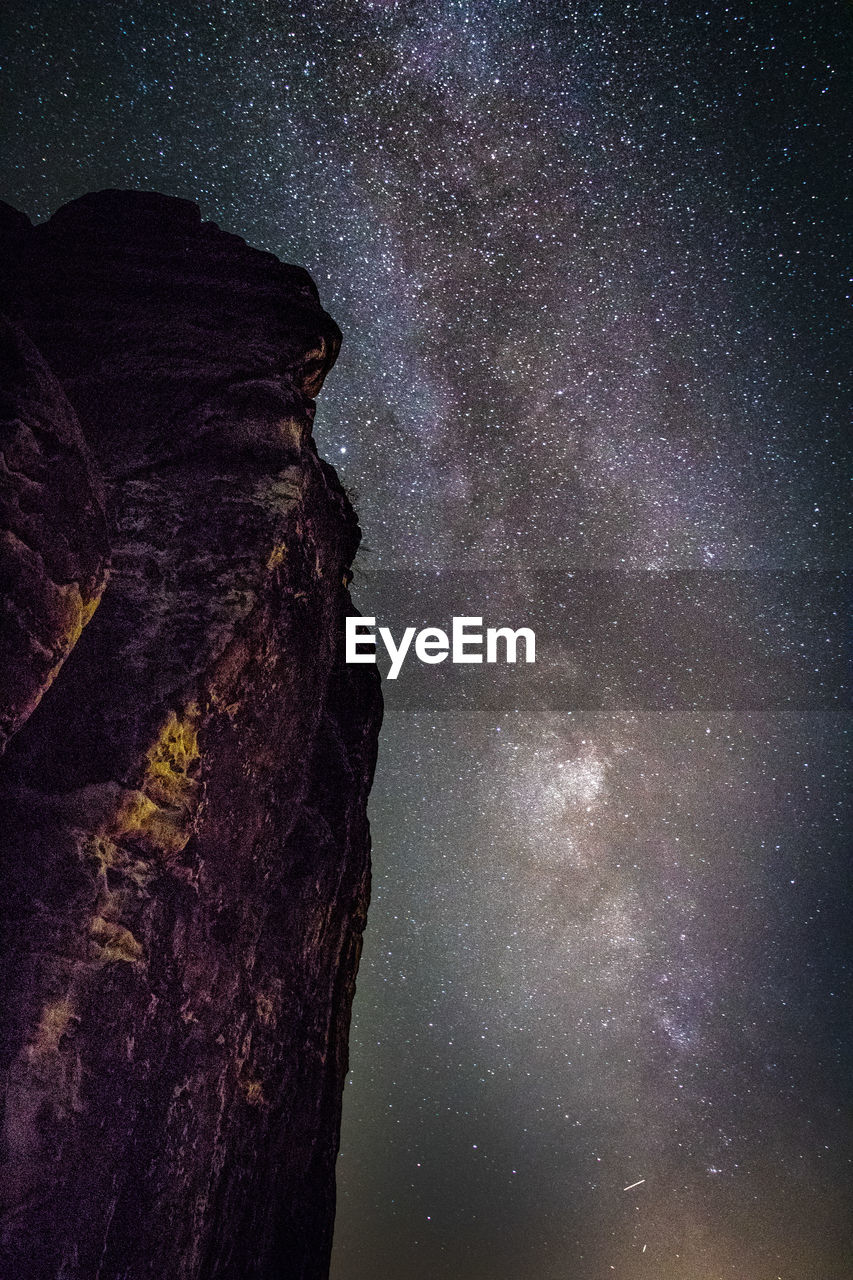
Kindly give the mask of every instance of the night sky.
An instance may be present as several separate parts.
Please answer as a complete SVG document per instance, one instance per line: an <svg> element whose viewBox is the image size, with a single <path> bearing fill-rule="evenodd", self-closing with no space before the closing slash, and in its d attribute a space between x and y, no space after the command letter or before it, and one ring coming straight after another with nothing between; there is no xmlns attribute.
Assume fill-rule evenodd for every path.
<svg viewBox="0 0 853 1280"><path fill-rule="evenodd" d="M375 888L356 1002L345 1106L333 1280L847 1280L850 1274L850 880L843 804L846 433L850 16L845 4L550 3L522 0L59 4L11 2L2 16L4 198L39 219L87 189L139 186L197 200L204 216L310 271L344 334L344 350L320 397L315 437L356 497L366 537L353 584L356 604L395 632L465 614L537 630L537 665L421 668L413 657L386 691L387 710L372 804Z"/></svg>

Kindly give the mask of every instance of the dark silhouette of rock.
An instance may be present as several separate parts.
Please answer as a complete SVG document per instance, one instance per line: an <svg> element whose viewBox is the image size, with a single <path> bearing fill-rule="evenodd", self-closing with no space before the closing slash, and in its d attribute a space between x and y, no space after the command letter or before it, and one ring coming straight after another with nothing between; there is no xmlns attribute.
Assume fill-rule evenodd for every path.
<svg viewBox="0 0 853 1280"><path fill-rule="evenodd" d="M375 668L343 663L343 618L352 608L345 585L361 532L334 471L318 458L310 435L315 396L341 340L308 275L201 221L195 205L147 193L102 192L75 201L35 228L8 207L0 211L7 252L0 267L0 303L14 322L8 359L22 374L34 447L5 407L0 448L13 482L4 526L44 560L14 579L14 607L42 619L39 591L60 583L90 611L104 585L103 509L110 542L110 578L88 626L32 630L55 664L72 651L36 707L54 669L41 654L4 723L17 730L0 765L0 912L2 916L0 1059L5 1105L0 1193L3 1274L23 1280L253 1280L327 1275L334 1210L334 1177L349 1019L369 889L369 834L365 813L382 707Z"/></svg>

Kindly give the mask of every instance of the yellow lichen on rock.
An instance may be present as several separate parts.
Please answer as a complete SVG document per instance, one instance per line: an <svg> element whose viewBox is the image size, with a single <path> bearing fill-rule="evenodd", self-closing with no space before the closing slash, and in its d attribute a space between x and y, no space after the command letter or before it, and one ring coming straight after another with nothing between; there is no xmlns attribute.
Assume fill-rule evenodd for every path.
<svg viewBox="0 0 853 1280"><path fill-rule="evenodd" d="M142 958L143 950L141 945L129 930L117 923L107 920L100 916L94 916L90 923L90 936L100 949L99 959L135 962Z"/></svg>
<svg viewBox="0 0 853 1280"><path fill-rule="evenodd" d="M180 717L172 710L157 739L147 753L147 765L142 791L160 807L187 809L193 808L199 784L191 772L200 757L198 742L199 706L193 702L187 706Z"/></svg>
<svg viewBox="0 0 853 1280"><path fill-rule="evenodd" d="M42 585L44 592L49 595L55 634L45 634L37 629L29 631L28 639L32 653L39 655L38 666L42 673L40 682L30 690L29 696L22 700L19 712L12 721L13 730L33 712L43 696L52 684L94 613L101 599L101 592L90 598L82 595L77 583L59 585L45 581ZM0 539L10 539L12 535L5 530ZM41 659L50 664L45 671L41 666ZM14 604L10 599L5 607L14 610Z"/></svg>
<svg viewBox="0 0 853 1280"><path fill-rule="evenodd" d="M199 706L191 702L181 714L170 711L159 733L146 754L145 772L138 789L120 789L117 801L106 821L101 823L96 834L113 841L134 840L162 854L175 855L185 847L192 833L192 824L200 796L200 784L194 775L200 756L198 742Z"/></svg>
<svg viewBox="0 0 853 1280"><path fill-rule="evenodd" d="M101 592L90 598L82 594L77 583L70 583L56 587L55 611L57 616L62 615L63 626L61 632L55 638L52 646L57 658L56 665L50 674L50 681L54 678L66 657L77 643L83 630L93 616L101 600Z"/></svg>
<svg viewBox="0 0 853 1280"><path fill-rule="evenodd" d="M267 569L272 570L279 566L283 561L287 551L286 543L279 543L274 546L267 561Z"/></svg>
<svg viewBox="0 0 853 1280"><path fill-rule="evenodd" d="M142 846L164 854L175 855L185 847L191 834L190 820L192 815L186 807L161 808L140 790L125 792L111 822L108 833L115 840L131 839L140 842Z"/></svg>
<svg viewBox="0 0 853 1280"><path fill-rule="evenodd" d="M29 1058L40 1059L58 1052L60 1040L67 1030L74 1013L73 1005L68 998L64 997L45 1006L35 1035L29 1046Z"/></svg>
<svg viewBox="0 0 853 1280"><path fill-rule="evenodd" d="M263 1091L263 1085L260 1080L250 1079L244 1079L240 1081L240 1086L249 1105L254 1106L264 1105L266 1101Z"/></svg>

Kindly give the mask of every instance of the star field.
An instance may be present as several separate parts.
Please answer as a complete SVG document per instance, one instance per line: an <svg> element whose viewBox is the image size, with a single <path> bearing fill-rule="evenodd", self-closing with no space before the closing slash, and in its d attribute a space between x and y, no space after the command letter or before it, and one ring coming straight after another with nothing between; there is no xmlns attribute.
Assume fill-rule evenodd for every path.
<svg viewBox="0 0 853 1280"><path fill-rule="evenodd" d="M310 271L344 335L344 350L319 399L315 437L356 498L366 538L353 589L359 608L391 626L446 624L454 612L537 629L537 667L411 671L391 686L373 797L374 895L356 1001L339 1177L334 1280L635 1280L844 1279L851 1142L843 1120L849 1059L844 787L844 602L847 393L849 16L843 6L547 3L543 0L350 0L59 5L10 5L4 15L4 198L39 219L86 189L140 186L197 200L204 216Z"/></svg>

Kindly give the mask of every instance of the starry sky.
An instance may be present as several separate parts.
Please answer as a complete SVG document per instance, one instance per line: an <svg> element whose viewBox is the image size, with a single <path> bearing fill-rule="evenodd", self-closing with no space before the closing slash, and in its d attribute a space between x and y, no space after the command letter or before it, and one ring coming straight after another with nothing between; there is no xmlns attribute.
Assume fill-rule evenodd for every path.
<svg viewBox="0 0 853 1280"><path fill-rule="evenodd" d="M40 220L73 196L106 186L149 188L197 200L205 217L310 270L346 341L320 398L315 437L356 497L366 537L353 582L356 604L395 632L465 614L537 630L537 665L421 668L413 658L386 691L387 711L373 796L374 894L356 1002L344 1116L333 1280L840 1280L849 1276L849 901L844 802L846 490L849 116L851 29L846 5L513 0L223 0L211 4L10 2L2 13L4 198Z"/></svg>

